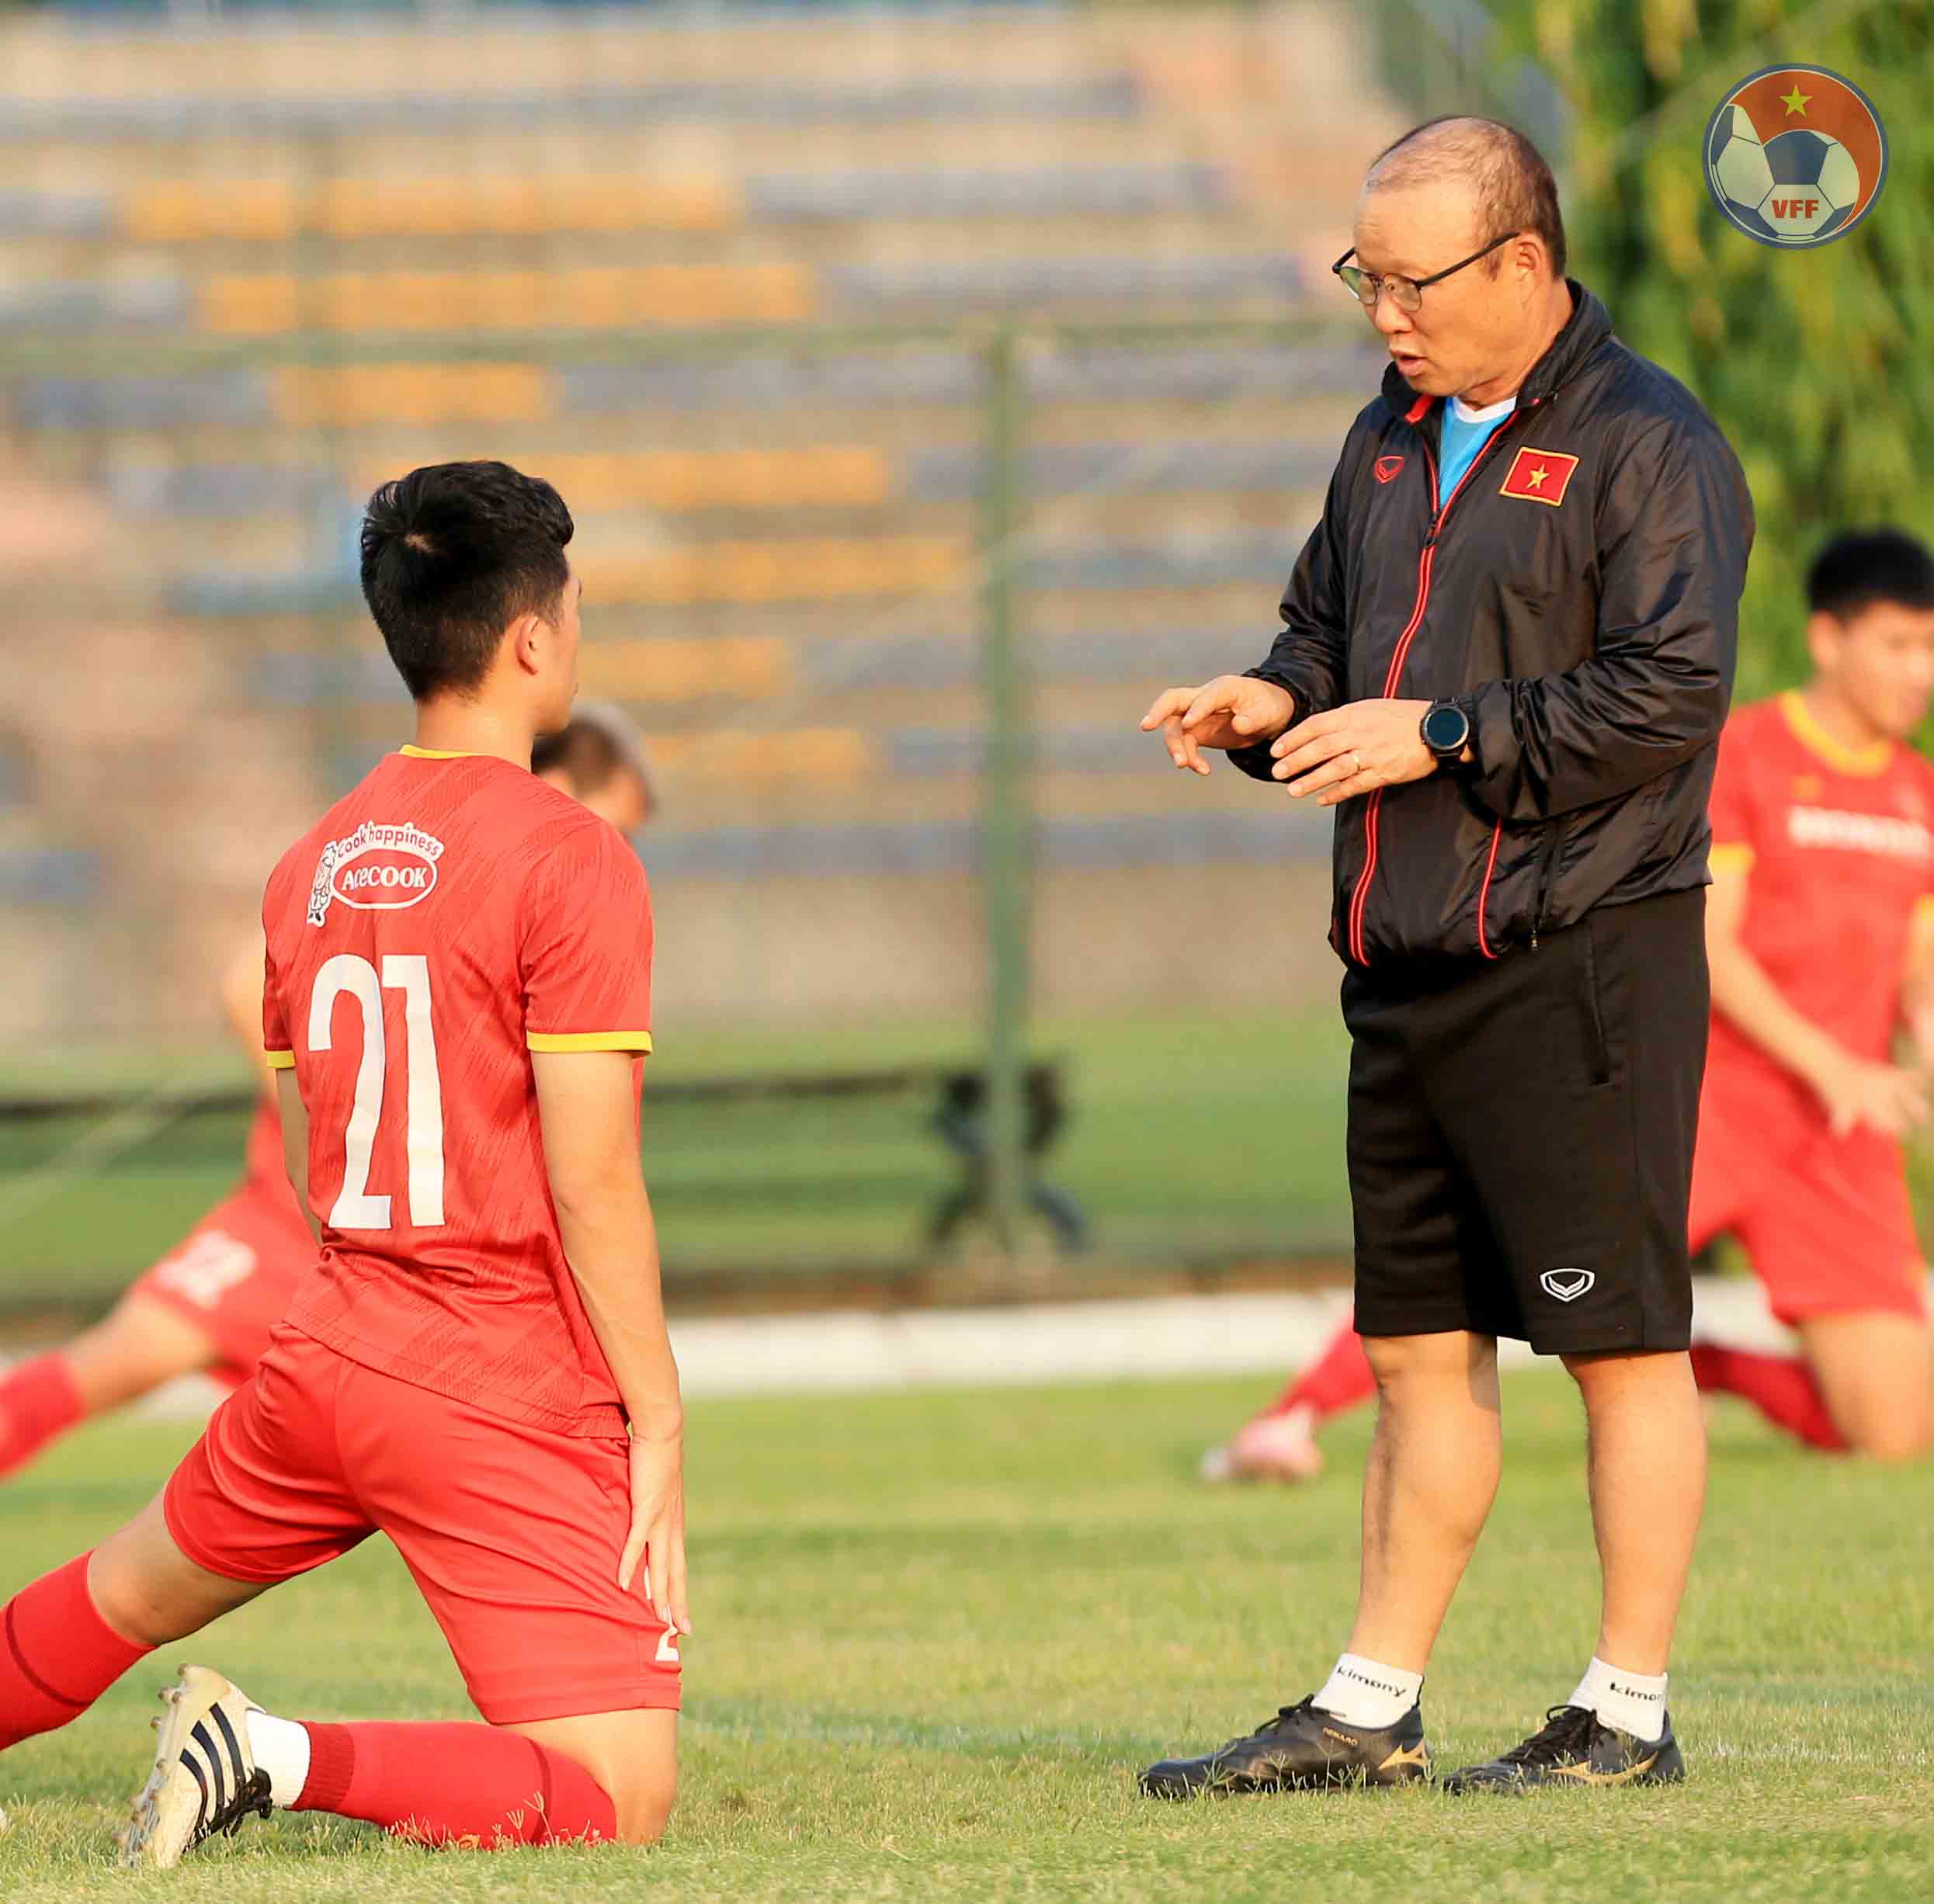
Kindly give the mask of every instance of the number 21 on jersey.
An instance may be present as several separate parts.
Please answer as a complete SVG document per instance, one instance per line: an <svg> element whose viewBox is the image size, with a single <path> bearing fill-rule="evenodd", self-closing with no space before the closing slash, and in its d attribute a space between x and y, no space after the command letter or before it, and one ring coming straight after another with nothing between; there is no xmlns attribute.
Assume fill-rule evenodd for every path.
<svg viewBox="0 0 1934 1904"><path fill-rule="evenodd" d="M422 955L384 955L380 974L371 962L354 954L336 954L324 962L316 974L311 1003L307 1043L313 1052L332 1049L335 1001L345 993L356 1001L363 1021L363 1042L345 1133L343 1184L327 1219L332 1228L380 1231L394 1227L391 1195L370 1194L368 1187L373 1146L385 1094L388 1062L382 994L384 988L401 991L404 999L408 1224L414 1228L438 1226L444 1222L444 1125L439 1067L432 1021L428 959Z"/></svg>

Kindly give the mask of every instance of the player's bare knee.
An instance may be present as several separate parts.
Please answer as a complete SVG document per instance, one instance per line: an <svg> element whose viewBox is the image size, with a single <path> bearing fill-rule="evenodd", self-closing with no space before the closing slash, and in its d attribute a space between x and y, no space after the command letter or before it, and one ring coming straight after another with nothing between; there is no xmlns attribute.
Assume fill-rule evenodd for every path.
<svg viewBox="0 0 1934 1904"><path fill-rule="evenodd" d="M1918 1421L1880 1421L1866 1424L1847 1435L1850 1451L1861 1458L1887 1465L1904 1465L1921 1458L1934 1446L1934 1429L1924 1420Z"/></svg>
<svg viewBox="0 0 1934 1904"><path fill-rule="evenodd" d="M92 1410L109 1407L146 1391L157 1379L151 1372L152 1354L128 1318L118 1309L74 1339L64 1352L77 1387Z"/></svg>
<svg viewBox="0 0 1934 1904"><path fill-rule="evenodd" d="M609 1795L613 1801L619 1841L634 1846L655 1843L664 1834L675 1806L676 1794L675 1776L668 1778L654 1774L630 1774L617 1778Z"/></svg>
<svg viewBox="0 0 1934 1904"><path fill-rule="evenodd" d="M89 1596L100 1616L115 1632L131 1642L153 1646L165 1645L193 1629L181 1624L161 1597L132 1569L119 1565L107 1547L97 1551L87 1574Z"/></svg>
<svg viewBox="0 0 1934 1904"><path fill-rule="evenodd" d="M91 1411L113 1406L145 1392L167 1380L204 1364L208 1350L198 1330L161 1305L135 1294L124 1298L106 1316L74 1339L65 1352L76 1382Z"/></svg>

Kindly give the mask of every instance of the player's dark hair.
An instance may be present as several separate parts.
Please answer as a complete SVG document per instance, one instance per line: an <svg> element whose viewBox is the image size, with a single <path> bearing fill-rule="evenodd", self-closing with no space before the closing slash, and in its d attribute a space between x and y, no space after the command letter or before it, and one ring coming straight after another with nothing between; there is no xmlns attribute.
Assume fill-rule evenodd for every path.
<svg viewBox="0 0 1934 1904"><path fill-rule="evenodd" d="M1564 277L1568 259L1567 241L1554 175L1543 154L1526 136L1501 121L1467 115L1446 115L1417 126L1384 148L1370 166L1365 183L1379 188L1408 187L1453 175L1468 179L1477 198L1484 241L1519 232L1533 232L1546 247L1555 277ZM1501 263L1495 253L1480 266L1495 277Z"/></svg>
<svg viewBox="0 0 1934 1904"><path fill-rule="evenodd" d="M1916 538L1893 528L1842 532L1832 538L1815 557L1806 576L1809 609L1829 615L1844 623L1853 619L1873 606L1884 603L1918 609L1934 609L1934 553Z"/></svg>
<svg viewBox="0 0 1934 1904"><path fill-rule="evenodd" d="M574 533L572 518L554 487L498 461L479 461L426 466L379 487L369 499L359 534L362 591L395 664L415 700L474 689L485 677L508 625L522 614L553 615L570 573L564 551Z"/></svg>
<svg viewBox="0 0 1934 1904"><path fill-rule="evenodd" d="M575 719L558 733L539 738L533 747L532 771L537 775L561 771L575 794L589 796L602 791L619 772L635 773L637 768L612 734L595 722Z"/></svg>

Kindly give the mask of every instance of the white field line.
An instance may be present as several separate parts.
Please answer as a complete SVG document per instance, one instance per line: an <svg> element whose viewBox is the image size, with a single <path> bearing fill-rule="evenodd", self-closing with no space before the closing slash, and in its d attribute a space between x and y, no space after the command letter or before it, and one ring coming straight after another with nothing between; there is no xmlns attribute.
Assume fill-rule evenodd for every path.
<svg viewBox="0 0 1934 1904"><path fill-rule="evenodd" d="M892 1311L845 1310L809 1315L679 1319L672 1327L685 1392L690 1397L853 1392L1284 1372L1313 1358L1349 1310L1349 1292L1340 1288L1314 1293L1193 1295L986 1308ZM1768 1313L1757 1285L1741 1277L1700 1282L1696 1297L1696 1326L1703 1338L1776 1351L1791 1340ZM181 1418L206 1415L222 1391L197 1376L168 1385L142 1404L148 1413ZM1538 1360L1521 1344L1505 1344L1502 1360L1507 1370L1530 1367Z"/></svg>

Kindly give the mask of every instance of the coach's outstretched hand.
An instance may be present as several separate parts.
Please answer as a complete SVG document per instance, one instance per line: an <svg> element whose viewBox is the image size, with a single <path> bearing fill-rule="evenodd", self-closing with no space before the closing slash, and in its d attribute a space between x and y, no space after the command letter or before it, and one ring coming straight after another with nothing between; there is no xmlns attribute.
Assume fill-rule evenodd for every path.
<svg viewBox="0 0 1934 1904"><path fill-rule="evenodd" d="M1248 676L1224 675L1197 688L1173 688L1159 695L1141 723L1142 732L1160 731L1172 763L1179 768L1206 775L1212 770L1200 751L1203 747L1226 751L1265 744L1286 730L1295 713L1294 698L1280 686Z"/></svg>
<svg viewBox="0 0 1934 1904"><path fill-rule="evenodd" d="M629 1591L642 1559L646 1564L648 1597L656 1612L679 1635L692 1632L687 1607L682 1438L668 1441L634 1437L630 1444L630 1526L620 1564L619 1584Z"/></svg>

